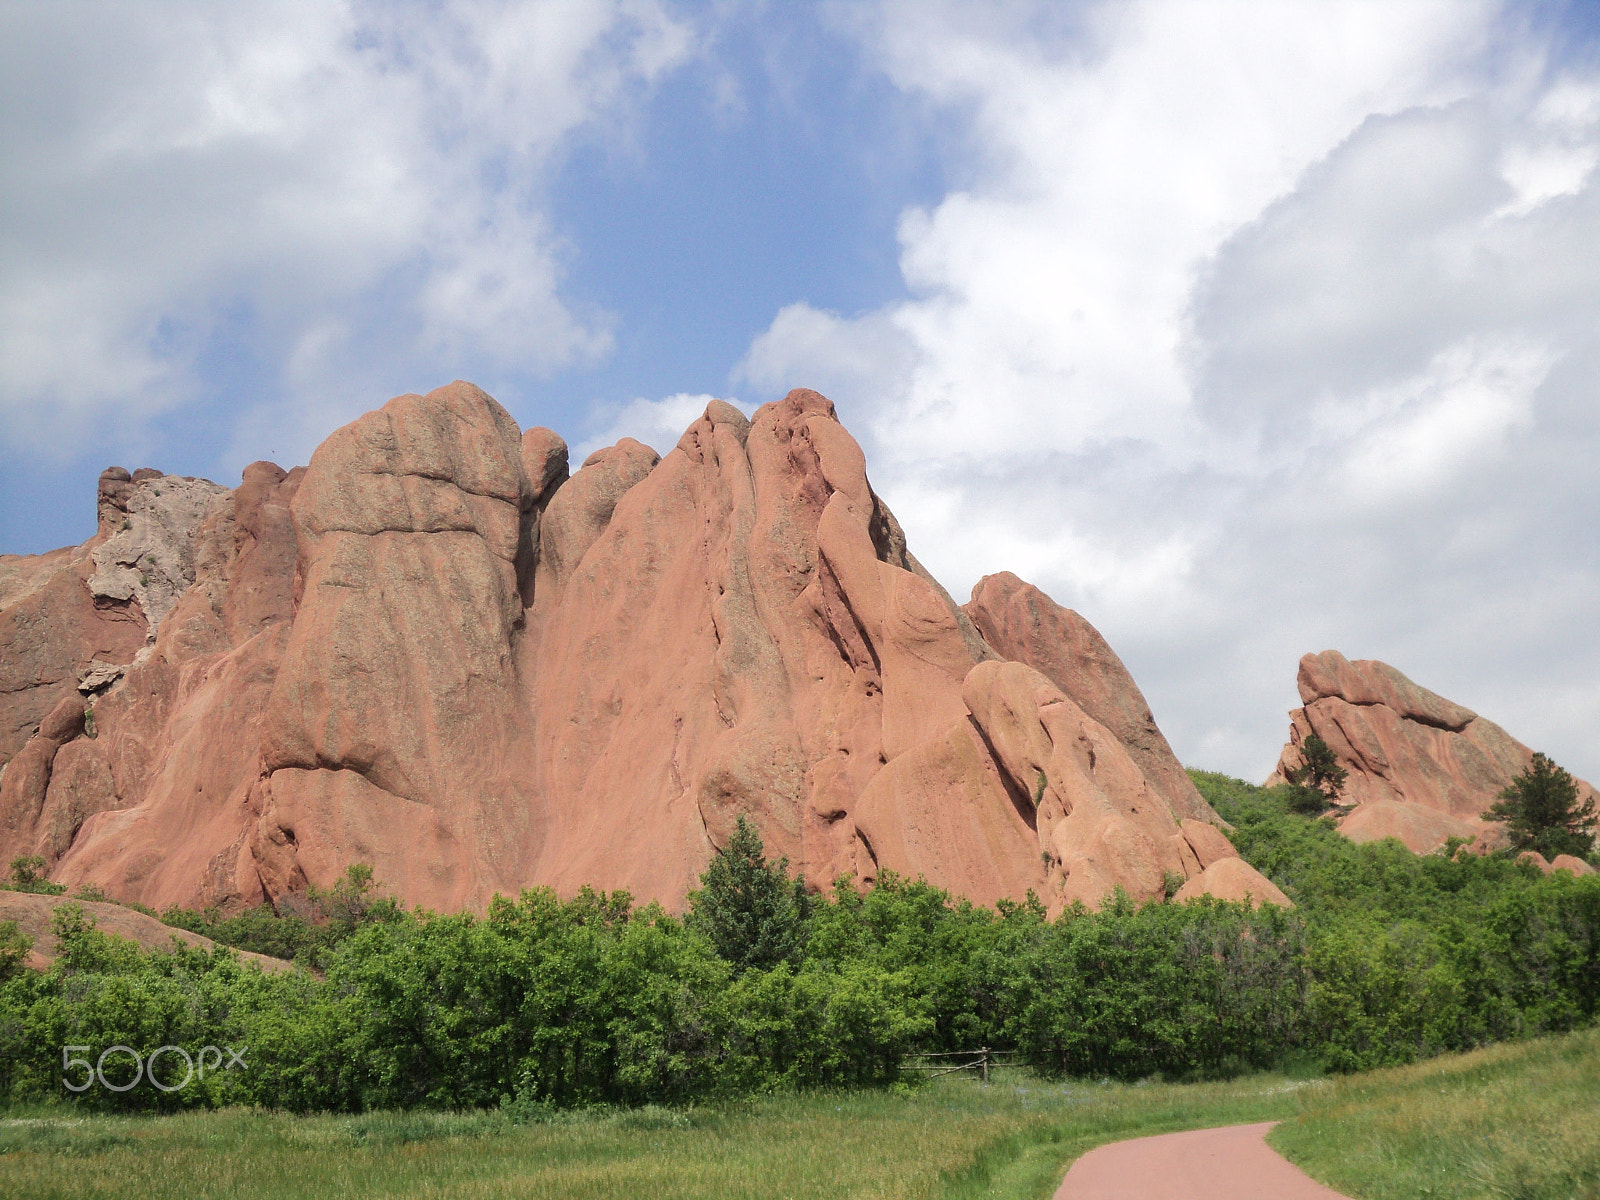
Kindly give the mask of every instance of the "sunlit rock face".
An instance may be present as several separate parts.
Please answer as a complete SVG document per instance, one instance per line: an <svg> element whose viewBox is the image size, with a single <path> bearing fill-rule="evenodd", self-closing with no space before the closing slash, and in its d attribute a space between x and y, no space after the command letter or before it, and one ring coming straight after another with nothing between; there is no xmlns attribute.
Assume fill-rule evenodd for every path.
<svg viewBox="0 0 1600 1200"><path fill-rule="evenodd" d="M1289 739L1268 785L1282 783L1303 761L1300 746L1313 733L1331 747L1348 774L1340 802L1351 810L1339 820L1341 831L1359 843L1395 837L1417 853L1433 852L1453 837L1468 839L1479 852L1505 845L1502 827L1480 819L1507 784L1531 764L1533 752L1493 722L1412 682L1394 667L1375 660L1349 661L1335 649L1302 657L1296 682L1304 707L1292 711ZM1592 786L1579 780L1580 794L1593 794Z"/></svg>
<svg viewBox="0 0 1600 1200"><path fill-rule="evenodd" d="M1175 890L1283 900L1241 860L1173 758L1133 680L1091 626L1012 575L986 578L963 610L916 561L894 516L869 486L863 454L824 396L800 389L752 416L714 401L665 457L627 438L570 470L565 442L548 429L523 430L481 389L459 382L424 396L401 396L330 435L303 470L254 463L237 489L111 470L101 484L101 530L83 548L0 562L0 643L5 661L43 664L10 712L0 797L0 855L41 854L55 879L153 906L274 903L364 862L405 902L445 910L481 908L492 895L532 886L621 888L677 909L741 814L814 885L850 875L863 887L891 869L985 903L1035 893L1050 909L1099 904L1117 887L1141 901Z"/></svg>

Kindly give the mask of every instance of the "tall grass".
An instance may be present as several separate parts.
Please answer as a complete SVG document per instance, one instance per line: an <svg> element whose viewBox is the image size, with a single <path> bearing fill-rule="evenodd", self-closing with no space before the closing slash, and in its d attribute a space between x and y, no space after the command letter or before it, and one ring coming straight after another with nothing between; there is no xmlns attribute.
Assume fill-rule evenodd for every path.
<svg viewBox="0 0 1600 1200"><path fill-rule="evenodd" d="M420 1112L304 1117L236 1109L152 1117L68 1118L44 1108L0 1122L0 1197L202 1200L206 1198L344 1200L354 1197L592 1200L849 1200L1050 1196L1070 1159L1095 1144L1148 1133L1285 1116L1294 1110L1293 1085L1277 1077L1192 1086L1045 1082L1020 1071L999 1071L988 1088L971 1079L951 1077L911 1090L796 1094L704 1107L558 1114L549 1122L518 1125L501 1112L458 1114Z"/></svg>
<svg viewBox="0 0 1600 1200"><path fill-rule="evenodd" d="M1600 1200L1600 1030L1591 1029L1570 1035L1509 1044L1324 1083L1303 1093L1300 1115L1274 1129L1269 1142L1315 1177L1362 1200L1395 1200L1434 1196L1476 1200Z"/></svg>
<svg viewBox="0 0 1600 1200"><path fill-rule="evenodd" d="M1463 1200L1600 1200L1600 1030L1564 1036L1502 1046L1362 1075L1307 1083L1273 1075L1193 1085L1045 1081L1025 1071L1001 1069L987 1088L971 1078L944 1078L913 1089L800 1093L689 1108L559 1111L521 1124L511 1112L395 1112L305 1117L248 1109L186 1112L164 1117L82 1116L64 1104L10 1112L0 1123L0 1197L36 1200L141 1200L410 1198L576 1200L1045 1200L1072 1160L1097 1144L1177 1130L1282 1118L1270 1141L1315 1177L1361 1200L1439 1196Z"/></svg>

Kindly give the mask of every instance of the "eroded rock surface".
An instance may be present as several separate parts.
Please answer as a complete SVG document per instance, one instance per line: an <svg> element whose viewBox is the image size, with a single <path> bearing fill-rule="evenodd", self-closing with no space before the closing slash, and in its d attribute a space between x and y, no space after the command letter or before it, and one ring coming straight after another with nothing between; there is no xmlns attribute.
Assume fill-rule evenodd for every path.
<svg viewBox="0 0 1600 1200"><path fill-rule="evenodd" d="M1031 665L1080 706L1086 714L1106 727L1124 746L1153 785L1181 817L1215 822L1216 816L1194 786L1158 728L1144 696L1121 661L1098 631L1077 612L1062 607L1040 590L1007 571L981 579L964 610L988 644L1004 658Z"/></svg>
<svg viewBox="0 0 1600 1200"><path fill-rule="evenodd" d="M825 397L801 389L749 417L715 401L665 456L626 438L570 471L565 443L548 429L519 430L503 407L468 383L400 397L331 434L303 471L253 463L232 493L148 471L103 477L97 540L45 561L0 561L0 618L70 577L86 600L137 611L140 644L64 656L52 702L18 728L0 799L0 854L40 853L56 879L155 907L275 902L365 861L404 902L453 911L529 886L622 888L677 908L742 814L814 884L894 870L984 902L1036 893L1049 908L1100 903L1116 887L1143 901L1179 890L1283 900L1239 859L1177 764L1122 664L1087 623L1013 577L991 577L963 611L915 560L893 515L869 486L862 454Z"/></svg>
<svg viewBox="0 0 1600 1200"><path fill-rule="evenodd" d="M28 853L42 856L59 882L95 884L108 894L154 906L255 903L265 898L247 845L256 821L249 796L261 770L262 713L286 644L293 607L295 540L288 507L303 471L288 473L268 462L246 467L242 481L195 529L187 556L195 579L167 611L155 637L100 694L77 698L84 715L80 733L54 750L37 818L27 827L10 820L12 797L0 799L0 861ZM102 533L108 519L104 476L102 480ZM136 488L150 484L112 477L112 481Z"/></svg>
<svg viewBox="0 0 1600 1200"><path fill-rule="evenodd" d="M1303 656L1296 680L1304 707L1292 711L1289 740L1268 784L1282 783L1302 762L1299 746L1313 732L1332 748L1348 775L1341 802L1354 807L1340 821L1340 830L1358 843L1395 837L1417 853L1432 852L1452 837L1468 839L1478 851L1505 845L1501 828L1480 818L1509 782L1530 765L1533 752L1493 722L1412 682L1392 666L1375 660L1351 661L1335 650ZM1580 794L1593 794L1592 786L1579 780Z"/></svg>
<svg viewBox="0 0 1600 1200"><path fill-rule="evenodd" d="M137 602L152 634L195 580L195 539L197 531L214 509L228 501L230 490L207 480L139 472L145 476L117 497L120 503L113 505L125 514L120 524L105 528L109 520L102 507L103 537L90 553L96 568L87 583L93 597L118 603Z"/></svg>

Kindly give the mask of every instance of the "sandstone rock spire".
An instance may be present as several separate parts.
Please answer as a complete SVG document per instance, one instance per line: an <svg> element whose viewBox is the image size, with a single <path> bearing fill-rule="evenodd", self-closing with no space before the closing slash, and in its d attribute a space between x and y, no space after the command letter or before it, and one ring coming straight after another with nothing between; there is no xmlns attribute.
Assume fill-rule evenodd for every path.
<svg viewBox="0 0 1600 1200"><path fill-rule="evenodd" d="M1114 887L1144 901L1184 888L1283 900L1237 856L1174 760L1126 670L1087 624L1012 576L988 580L963 611L911 555L898 522L869 484L862 452L825 397L802 388L750 416L714 401L664 456L627 438L569 471L566 444L550 430L523 430L476 386L460 383L396 399L331 434L302 471L255 463L232 493L167 484L193 526L170 561L186 586L160 602L79 719L65 709L12 739L0 811L0 853L42 852L55 878L154 906L283 902L363 861L408 904L480 909L493 894L530 886L623 888L676 909L742 814L814 884L896 870L985 903L1035 892L1048 907L1101 903ZM20 605L53 578L87 593L95 552L119 534L144 480L108 474L101 488L102 531L84 547L0 573ZM69 676L85 647L66 643L52 652ZM58 687L33 701L39 721L68 695Z"/></svg>

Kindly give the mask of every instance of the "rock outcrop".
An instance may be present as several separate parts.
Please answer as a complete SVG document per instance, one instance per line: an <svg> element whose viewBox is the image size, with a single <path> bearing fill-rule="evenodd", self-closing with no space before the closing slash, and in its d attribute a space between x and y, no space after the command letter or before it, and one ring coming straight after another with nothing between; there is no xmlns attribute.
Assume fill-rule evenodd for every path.
<svg viewBox="0 0 1600 1200"><path fill-rule="evenodd" d="M1002 657L1034 667L1121 742L1151 783L1180 817L1214 821L1214 815L1184 770L1157 726L1146 700L1127 669L1099 632L1077 612L1062 607L1040 590L1007 571L981 579L963 610L989 645Z"/></svg>
<svg viewBox="0 0 1600 1200"><path fill-rule="evenodd" d="M1304 707L1292 711L1289 740L1268 785L1282 783L1302 762L1299 746L1313 732L1332 748L1348 775L1341 800L1351 810L1339 820L1341 831L1359 843L1395 837L1417 853L1433 852L1453 837L1470 839L1479 851L1504 845L1501 828L1480 818L1504 787L1531 764L1533 752L1494 723L1418 685L1390 665L1374 660L1349 661L1335 650L1303 656L1296 681ZM1593 793L1592 786L1579 780L1580 792Z"/></svg>
<svg viewBox="0 0 1600 1200"><path fill-rule="evenodd" d="M566 443L547 429L522 430L490 396L462 383L399 398L330 435L303 471L256 463L233 492L108 471L97 539L45 562L4 560L16 595L65 572L89 600L136 612L142 646L119 645L88 689L73 674L90 662L80 642L57 654L67 689L42 693L0 779L0 858L37 852L58 880L153 906L275 902L365 861L405 903L459 910L529 886L622 888L677 908L742 814L814 884L895 870L985 903L1035 892L1049 908L1100 903L1117 886L1141 901L1182 889L1283 902L1273 886L1238 859L1214 815L1184 777L1125 669L1089 625L1012 576L987 579L964 611L915 560L893 515L869 486L862 454L824 397L802 389L748 417L714 401L665 457L627 438L569 471Z"/></svg>
<svg viewBox="0 0 1600 1200"><path fill-rule="evenodd" d="M151 916L116 904L71 897L9 891L0 891L0 921L15 921L19 931L33 941L25 964L35 969L46 969L56 960L58 943L54 926L55 912L62 907L70 905L80 909L86 921L104 934L130 941L151 952L171 952L175 944L211 951L217 948L212 940L190 931L166 925ZM236 951L243 962L260 966L265 972L274 973L292 969L288 961L246 951Z"/></svg>
<svg viewBox="0 0 1600 1200"><path fill-rule="evenodd" d="M1573 855L1565 854L1557 855L1553 860L1547 860L1539 852L1529 850L1517 855L1517 861L1533 865L1547 875L1559 870L1568 872L1575 876L1579 877L1596 873L1596 869L1586 861Z"/></svg>
<svg viewBox="0 0 1600 1200"><path fill-rule="evenodd" d="M107 894L157 907L263 900L248 842L256 820L250 794L259 776L262 714L288 638L295 573L295 534L287 506L302 475L260 462L245 469L241 485L212 508L187 540L194 579L160 622L159 631L98 694L86 697L82 734L54 749L44 785L36 822L19 822L20 790L8 787L9 764L0 780L0 861L28 853L43 856L55 876L101 887ZM50 732L42 727L24 754Z"/></svg>

